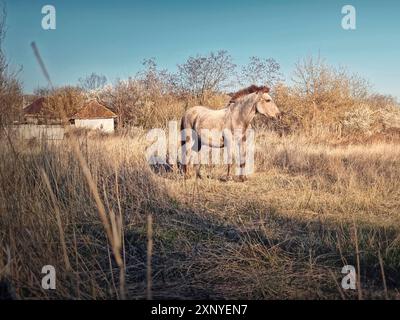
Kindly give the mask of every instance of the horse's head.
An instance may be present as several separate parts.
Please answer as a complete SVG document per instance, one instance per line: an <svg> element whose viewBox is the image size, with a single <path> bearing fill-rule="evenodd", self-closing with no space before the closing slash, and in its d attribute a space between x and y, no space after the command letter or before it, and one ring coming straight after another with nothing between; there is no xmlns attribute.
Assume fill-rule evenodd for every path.
<svg viewBox="0 0 400 320"><path fill-rule="evenodd" d="M235 93L231 94L231 98L230 102L235 103L236 101L240 101L240 99L245 99L247 96L252 106L255 106L257 112L267 117L273 118L277 118L281 113L269 94L270 89L265 86L261 86L251 85L251 86L241 90Z"/></svg>
<svg viewBox="0 0 400 320"><path fill-rule="evenodd" d="M258 94L257 92L258 98L258 100L256 104L256 111L261 114L262 114L267 117L273 118L277 118L279 117L281 113L277 106L271 97L268 92L259 92Z"/></svg>

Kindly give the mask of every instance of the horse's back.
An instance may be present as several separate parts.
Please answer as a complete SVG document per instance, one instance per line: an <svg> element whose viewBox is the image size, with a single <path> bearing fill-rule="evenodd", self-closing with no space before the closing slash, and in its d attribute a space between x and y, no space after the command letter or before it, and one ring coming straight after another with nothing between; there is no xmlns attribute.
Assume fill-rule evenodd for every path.
<svg viewBox="0 0 400 320"><path fill-rule="evenodd" d="M189 116L201 114L207 113L214 110L204 106L194 106L185 111L184 117L185 116Z"/></svg>
<svg viewBox="0 0 400 320"><path fill-rule="evenodd" d="M182 118L181 122L181 126L184 128L192 127L193 128L196 121L196 119L207 117L207 113L208 114L214 110L204 106L194 106L188 109L187 109Z"/></svg>
<svg viewBox="0 0 400 320"><path fill-rule="evenodd" d="M212 109L208 107L204 106L195 106L190 108L189 108L185 113L183 117L190 118L200 118L198 117L205 118L219 118L226 114L226 109Z"/></svg>

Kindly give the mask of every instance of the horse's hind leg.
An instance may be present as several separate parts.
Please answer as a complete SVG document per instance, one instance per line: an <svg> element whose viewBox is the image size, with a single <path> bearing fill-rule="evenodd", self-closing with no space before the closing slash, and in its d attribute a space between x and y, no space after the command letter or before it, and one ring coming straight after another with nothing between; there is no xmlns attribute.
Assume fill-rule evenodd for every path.
<svg viewBox="0 0 400 320"><path fill-rule="evenodd" d="M188 134L188 130L191 130L184 127L183 119L181 122L181 147L182 145L181 153L182 157L181 161L182 165L182 170L185 178L189 178L190 176L190 168L191 148L191 134Z"/></svg>
<svg viewBox="0 0 400 320"><path fill-rule="evenodd" d="M185 178L190 178L191 173L190 172L190 159L191 155L190 151L189 151L185 153L186 159L186 160L182 166L182 168Z"/></svg>
<svg viewBox="0 0 400 320"><path fill-rule="evenodd" d="M245 173L246 168L246 164L245 163L241 163L240 166L240 170L239 181L241 182L245 182L247 179L247 177Z"/></svg>
<svg viewBox="0 0 400 320"><path fill-rule="evenodd" d="M196 164L195 167L196 173L196 177L201 179L202 177L200 172L201 168L201 164Z"/></svg>
<svg viewBox="0 0 400 320"><path fill-rule="evenodd" d="M182 170L184 175L187 176L188 168L186 164L183 164L182 166Z"/></svg>
<svg viewBox="0 0 400 320"><path fill-rule="evenodd" d="M221 176L219 180L223 182L227 182L231 180L232 180L231 172L231 168L232 166L233 165L229 164L227 166L227 172L226 176Z"/></svg>

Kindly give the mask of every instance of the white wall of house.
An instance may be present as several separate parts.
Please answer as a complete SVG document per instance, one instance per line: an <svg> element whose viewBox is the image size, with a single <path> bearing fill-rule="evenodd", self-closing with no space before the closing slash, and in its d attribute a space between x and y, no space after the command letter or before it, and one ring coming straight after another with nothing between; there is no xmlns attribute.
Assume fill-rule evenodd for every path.
<svg viewBox="0 0 400 320"><path fill-rule="evenodd" d="M60 125L42 125L24 124L19 125L14 125L7 128L10 134L15 133L19 138L26 139L33 139L31 138L54 140L62 140L64 137L64 127Z"/></svg>
<svg viewBox="0 0 400 320"><path fill-rule="evenodd" d="M114 120L113 118L110 118L106 119L75 119L75 126L79 128L80 127L82 127L92 129L97 129L101 130L105 132L113 132L114 130Z"/></svg>

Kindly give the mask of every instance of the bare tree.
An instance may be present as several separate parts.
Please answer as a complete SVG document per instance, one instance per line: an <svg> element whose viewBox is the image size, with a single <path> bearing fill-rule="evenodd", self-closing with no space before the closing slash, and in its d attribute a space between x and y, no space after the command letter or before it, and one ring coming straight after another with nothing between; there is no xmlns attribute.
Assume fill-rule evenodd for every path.
<svg viewBox="0 0 400 320"><path fill-rule="evenodd" d="M294 72L292 80L298 92L306 97L310 97L314 103L318 103L319 97L327 90L327 86L332 84L331 80L333 75L333 71L320 56L315 58L310 56L296 63Z"/></svg>
<svg viewBox="0 0 400 320"><path fill-rule="evenodd" d="M47 86L42 86L44 87L39 86L33 90L33 96L34 94L35 98L44 97L49 95L55 90Z"/></svg>
<svg viewBox="0 0 400 320"><path fill-rule="evenodd" d="M83 78L79 78L79 84L81 88L87 91L102 89L106 84L107 80L106 76L97 74L93 72L93 73Z"/></svg>
<svg viewBox="0 0 400 320"><path fill-rule="evenodd" d="M64 114L65 116L71 116L79 110L83 105L85 101L85 96L83 93L81 88L72 86L64 86L51 90L46 96L43 112L52 114L58 118L62 118Z"/></svg>
<svg viewBox="0 0 400 320"><path fill-rule="evenodd" d="M221 50L216 53L212 52L206 56L198 55L194 57L189 57L185 63L178 65L177 81L179 86L182 90L195 96L201 100L199 101L204 101L205 97L208 93L214 93L220 91L227 83L231 78L236 67L227 51Z"/></svg>
<svg viewBox="0 0 400 320"><path fill-rule="evenodd" d="M328 104L335 105L337 101L360 99L366 99L370 90L370 83L356 74L350 74L345 68L335 68L327 64L325 60L319 56L316 57L309 57L300 61L296 64L292 80L294 84L294 89L302 96L311 102L314 107L320 107L324 104Z"/></svg>
<svg viewBox="0 0 400 320"><path fill-rule="evenodd" d="M143 60L143 70L139 71L134 78L130 78L126 80L117 80L113 86L105 90L100 94L100 98L105 104L110 106L118 115L118 122L121 127L133 125L139 125L146 126L154 114L158 113L167 103L169 99L170 89L169 74L167 70L159 69L154 58Z"/></svg>
<svg viewBox="0 0 400 320"><path fill-rule="evenodd" d="M156 61L154 57L147 59L143 60L142 64L144 69L140 71L136 74L136 79L141 83L146 90L151 92L156 95L164 94L168 93L172 91L172 80L171 82L172 75L165 69L159 69Z"/></svg>
<svg viewBox="0 0 400 320"><path fill-rule="evenodd" d="M108 106L116 112L118 116L118 124L122 127L136 124L137 110L137 105L140 101L141 93L142 91L139 84L136 80L130 78L126 80L117 80L114 85L106 88L100 95L100 99L104 104Z"/></svg>
<svg viewBox="0 0 400 320"><path fill-rule="evenodd" d="M242 67L240 75L239 83L244 86L253 84L260 85L266 85L270 87L274 87L277 83L283 80L283 76L280 70L280 65L277 61L272 58L263 58L252 56L249 60L248 64Z"/></svg>
<svg viewBox="0 0 400 320"><path fill-rule="evenodd" d="M6 21L7 13L4 4L0 4L0 123L3 124L18 119L22 111L22 104L23 98L21 85L17 76L18 72L11 72L5 55L3 49L4 40L6 35Z"/></svg>

